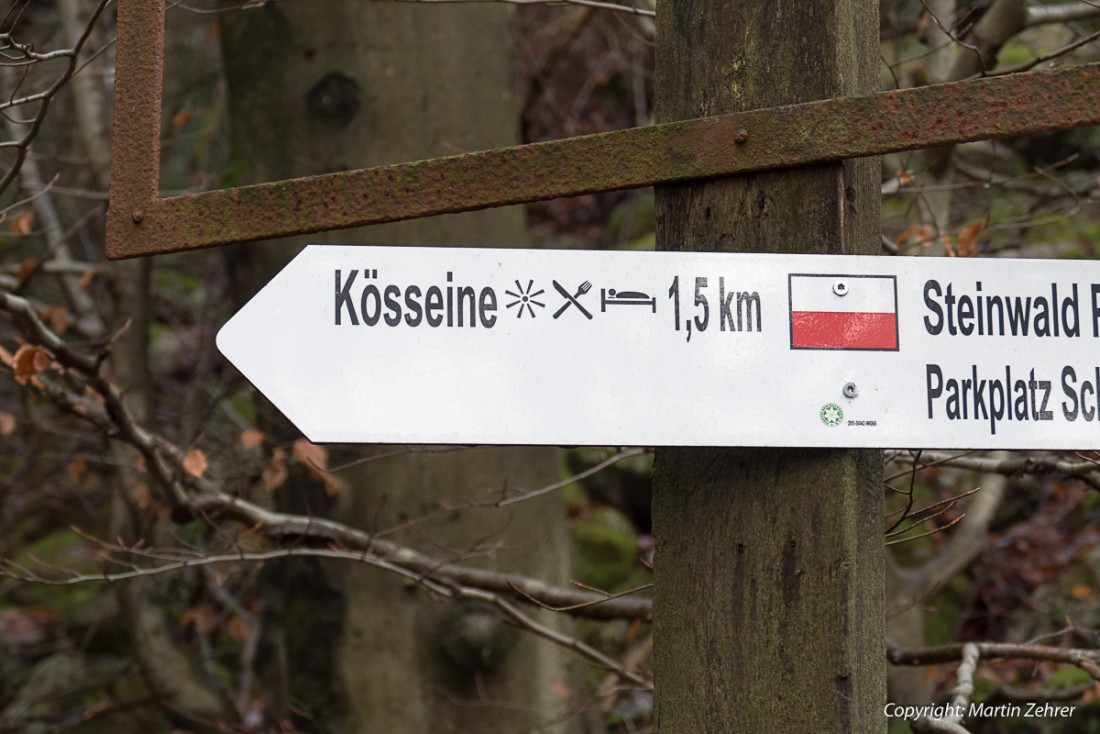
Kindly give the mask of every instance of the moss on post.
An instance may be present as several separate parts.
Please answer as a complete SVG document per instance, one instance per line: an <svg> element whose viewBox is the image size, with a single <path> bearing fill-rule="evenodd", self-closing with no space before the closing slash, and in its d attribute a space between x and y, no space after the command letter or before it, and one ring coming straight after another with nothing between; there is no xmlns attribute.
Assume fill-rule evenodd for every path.
<svg viewBox="0 0 1100 734"><path fill-rule="evenodd" d="M882 731L885 694L881 461L878 453L841 449L661 449L656 457L653 516L656 540L655 633L656 709L660 732ZM658 5L657 115L660 122L876 91L877 3L866 0L720 3L712 0L671 0ZM657 189L657 243L663 249L868 254L878 252L879 210L877 160L859 160ZM746 144L767 145L768 130L747 130Z"/></svg>

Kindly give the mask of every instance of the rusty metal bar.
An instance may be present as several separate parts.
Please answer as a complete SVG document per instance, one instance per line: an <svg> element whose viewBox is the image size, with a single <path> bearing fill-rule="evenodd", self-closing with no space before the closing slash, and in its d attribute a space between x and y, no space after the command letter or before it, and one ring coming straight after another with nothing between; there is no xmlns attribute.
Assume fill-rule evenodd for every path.
<svg viewBox="0 0 1100 734"><path fill-rule="evenodd" d="M156 197L163 56L163 0L120 0L113 173L107 227L107 257L119 258L200 248L590 193L796 166L976 140L1023 135L1100 123L1100 64L1089 65L896 91L867 97L836 99L646 127L401 164L165 198Z"/></svg>
<svg viewBox="0 0 1100 734"><path fill-rule="evenodd" d="M164 37L164 0L127 0L118 2L115 97L111 136L112 159L107 230L107 257L118 257L116 251L140 254L157 250L132 224L143 215L143 210L157 200L159 179ZM116 221L124 214L128 222Z"/></svg>

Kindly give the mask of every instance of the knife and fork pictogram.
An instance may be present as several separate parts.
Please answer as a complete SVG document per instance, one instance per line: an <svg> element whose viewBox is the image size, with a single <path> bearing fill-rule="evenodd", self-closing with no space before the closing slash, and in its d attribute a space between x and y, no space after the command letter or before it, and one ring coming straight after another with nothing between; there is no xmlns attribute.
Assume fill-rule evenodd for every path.
<svg viewBox="0 0 1100 734"><path fill-rule="evenodd" d="M567 299L565 303L554 313L553 318L558 319L571 305L575 305L589 320L593 319L592 315L577 299L591 290L592 284L588 281L584 281L577 289L576 294L571 294L555 280L552 283L555 289Z"/></svg>

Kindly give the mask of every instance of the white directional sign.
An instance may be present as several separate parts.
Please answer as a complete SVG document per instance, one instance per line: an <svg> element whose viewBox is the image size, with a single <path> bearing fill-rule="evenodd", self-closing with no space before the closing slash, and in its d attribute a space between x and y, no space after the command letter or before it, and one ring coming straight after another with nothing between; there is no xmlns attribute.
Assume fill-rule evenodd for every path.
<svg viewBox="0 0 1100 734"><path fill-rule="evenodd" d="M677 445L1100 449L1100 262L889 257L312 246L303 251L219 332L218 348L247 378L314 442L608 445Z"/></svg>

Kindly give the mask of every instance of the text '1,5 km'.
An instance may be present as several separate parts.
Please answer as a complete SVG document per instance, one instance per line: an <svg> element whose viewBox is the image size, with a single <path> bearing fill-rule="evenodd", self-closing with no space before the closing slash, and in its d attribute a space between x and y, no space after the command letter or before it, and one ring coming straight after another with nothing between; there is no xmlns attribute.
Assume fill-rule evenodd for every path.
<svg viewBox="0 0 1100 734"><path fill-rule="evenodd" d="M217 344L226 357L314 442L612 445L699 445L1085 449L1100 446L1100 263L724 253L616 252L341 246L307 247L221 330Z"/></svg>

